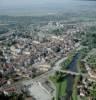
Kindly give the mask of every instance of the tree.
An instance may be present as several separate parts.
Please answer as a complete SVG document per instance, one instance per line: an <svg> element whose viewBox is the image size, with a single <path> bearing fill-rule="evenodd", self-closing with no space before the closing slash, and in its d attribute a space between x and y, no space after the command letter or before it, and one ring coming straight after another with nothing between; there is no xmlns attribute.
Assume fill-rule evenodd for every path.
<svg viewBox="0 0 96 100"><path fill-rule="evenodd" d="M24 94L20 94L18 97L18 100L25 100L25 98Z"/></svg>
<svg viewBox="0 0 96 100"><path fill-rule="evenodd" d="M93 87L91 91L90 89L90 95L93 99L91 100L96 100L96 84L93 84L92 88Z"/></svg>
<svg viewBox="0 0 96 100"><path fill-rule="evenodd" d="M55 74L57 77L59 75L59 71L56 71Z"/></svg>
<svg viewBox="0 0 96 100"><path fill-rule="evenodd" d="M10 100L17 100L17 94L16 93L12 93L10 97Z"/></svg>
<svg viewBox="0 0 96 100"><path fill-rule="evenodd" d="M55 100L54 96L53 98L52 96L52 100Z"/></svg>
<svg viewBox="0 0 96 100"><path fill-rule="evenodd" d="M3 56L3 53L0 49L0 56Z"/></svg>
<svg viewBox="0 0 96 100"><path fill-rule="evenodd" d="M58 71L57 70L55 74L56 76L56 80L57 82L61 81L62 77L63 77L63 73L62 73Z"/></svg>

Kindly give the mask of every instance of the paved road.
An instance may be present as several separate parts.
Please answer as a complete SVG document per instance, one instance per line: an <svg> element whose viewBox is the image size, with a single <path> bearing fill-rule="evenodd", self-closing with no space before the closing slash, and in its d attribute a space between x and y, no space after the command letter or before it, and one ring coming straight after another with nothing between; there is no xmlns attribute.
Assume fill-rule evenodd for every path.
<svg viewBox="0 0 96 100"><path fill-rule="evenodd" d="M9 86L5 86L2 88L0 90L3 90L7 88L16 87L16 90L17 88L19 92L19 89L21 89L22 84L28 85L33 83L34 82L39 81L45 78L47 78L51 75L55 75L54 74L56 70L60 70L60 65L63 61L67 59L67 57L65 57L56 62L53 68L47 72L33 79L30 78L29 80L20 81L13 84Z"/></svg>
<svg viewBox="0 0 96 100"><path fill-rule="evenodd" d="M33 84L31 83L38 81L39 83L42 79L47 78L51 75L55 75L53 74L57 71L60 71L68 74L75 75L81 75L85 77L86 76L88 76L82 73L78 73L69 71L60 70L60 65L63 61L67 59L67 57L65 57L56 62L53 68L49 71L33 79L30 78L29 80L20 81L14 84L13 84L10 86L8 87L14 87L14 86L18 89L20 89L22 85L22 84L27 85ZM7 88L6 86L5 88Z"/></svg>
<svg viewBox="0 0 96 100"><path fill-rule="evenodd" d="M49 71L33 79L24 81L21 83L30 84L34 81L40 81L42 79L47 78L51 75L55 75L54 74L56 70L60 70L60 65L63 61L67 59L67 57L65 57L56 62L53 68Z"/></svg>
<svg viewBox="0 0 96 100"><path fill-rule="evenodd" d="M20 81L11 85L11 86L8 87L10 88L11 87L15 87L14 86L18 89L20 89L22 85L22 84L27 85L29 85L33 83L34 82L38 81L38 82L45 78L47 78L51 75L55 75L53 74L57 71L59 71L69 74L73 75L77 75L88 76L82 73L78 73L69 71L60 70L60 65L63 61L67 59L67 57L65 57L56 62L53 68L49 71L33 79L30 78L29 80ZM9 88L7 87L5 87L5 88Z"/></svg>

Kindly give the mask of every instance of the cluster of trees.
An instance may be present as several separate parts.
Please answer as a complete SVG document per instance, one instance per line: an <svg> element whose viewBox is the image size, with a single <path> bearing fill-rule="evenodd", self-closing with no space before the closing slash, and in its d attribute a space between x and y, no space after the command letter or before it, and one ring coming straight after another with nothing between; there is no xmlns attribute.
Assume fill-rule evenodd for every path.
<svg viewBox="0 0 96 100"><path fill-rule="evenodd" d="M63 34L64 34L64 28L60 28L52 30L51 34L55 34L55 35L59 36Z"/></svg>
<svg viewBox="0 0 96 100"><path fill-rule="evenodd" d="M55 78L57 82L59 82L63 80L66 74L65 74L61 72L57 71L55 73Z"/></svg>
<svg viewBox="0 0 96 100"><path fill-rule="evenodd" d="M10 95L0 94L0 100L25 100L25 96L22 94L13 93Z"/></svg>
<svg viewBox="0 0 96 100"><path fill-rule="evenodd" d="M96 84L94 83L91 90L90 91L90 95L92 100L96 100Z"/></svg>
<svg viewBox="0 0 96 100"><path fill-rule="evenodd" d="M65 59L63 63L61 63L62 70L63 69L68 69L68 65L71 63L74 56L74 54L70 54L66 60Z"/></svg>
<svg viewBox="0 0 96 100"><path fill-rule="evenodd" d="M96 48L96 33L94 32L90 33L87 33L83 39L82 40L82 45L87 46L90 48L88 49Z"/></svg>
<svg viewBox="0 0 96 100"><path fill-rule="evenodd" d="M94 71L96 70L96 54L92 53L94 54L90 55L90 57L88 57L87 61L91 68L95 70Z"/></svg>
<svg viewBox="0 0 96 100"><path fill-rule="evenodd" d="M87 48L83 48L80 50L81 58L84 59L86 57L88 52L89 52L89 49Z"/></svg>

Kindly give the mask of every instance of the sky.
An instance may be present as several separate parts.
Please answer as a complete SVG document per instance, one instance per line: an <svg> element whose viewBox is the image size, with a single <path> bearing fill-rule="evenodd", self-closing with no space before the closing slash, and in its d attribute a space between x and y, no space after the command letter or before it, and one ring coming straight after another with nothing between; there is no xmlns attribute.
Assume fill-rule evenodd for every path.
<svg viewBox="0 0 96 100"><path fill-rule="evenodd" d="M71 10L75 11L77 9L82 9L84 7L88 7L85 9L91 8L92 10L92 7L96 7L96 2L90 2L85 0L85 2L82 0L0 0L0 15L4 14L4 15L8 14L6 15L11 15L18 14L16 13L23 15L21 14L26 15L32 14L43 13L56 13L62 11L60 12L65 11L73 11Z"/></svg>
<svg viewBox="0 0 96 100"><path fill-rule="evenodd" d="M48 7L53 6L53 7L56 6L65 6L69 7L73 5L76 6L77 6L77 2L79 2L80 4L80 1L85 1L83 0L0 0L0 9L7 9L12 8L10 9L21 8L30 8L34 7L37 8L42 7L46 7L50 6ZM89 1L84 0L87 2ZM91 1L93 0L89 0ZM85 2L82 3L83 4Z"/></svg>
<svg viewBox="0 0 96 100"><path fill-rule="evenodd" d="M43 6L49 4L55 4L62 3L60 4L65 3L70 1L72 0L0 0L0 8L17 8L15 7L19 8L22 7L35 6Z"/></svg>

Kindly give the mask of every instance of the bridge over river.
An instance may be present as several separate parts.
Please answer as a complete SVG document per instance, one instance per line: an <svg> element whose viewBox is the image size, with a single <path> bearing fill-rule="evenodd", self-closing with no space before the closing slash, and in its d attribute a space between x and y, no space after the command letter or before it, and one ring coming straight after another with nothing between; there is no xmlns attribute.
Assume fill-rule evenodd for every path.
<svg viewBox="0 0 96 100"><path fill-rule="evenodd" d="M89 75L84 73L75 72L68 70L56 70L63 73L72 75L79 76L87 77Z"/></svg>

